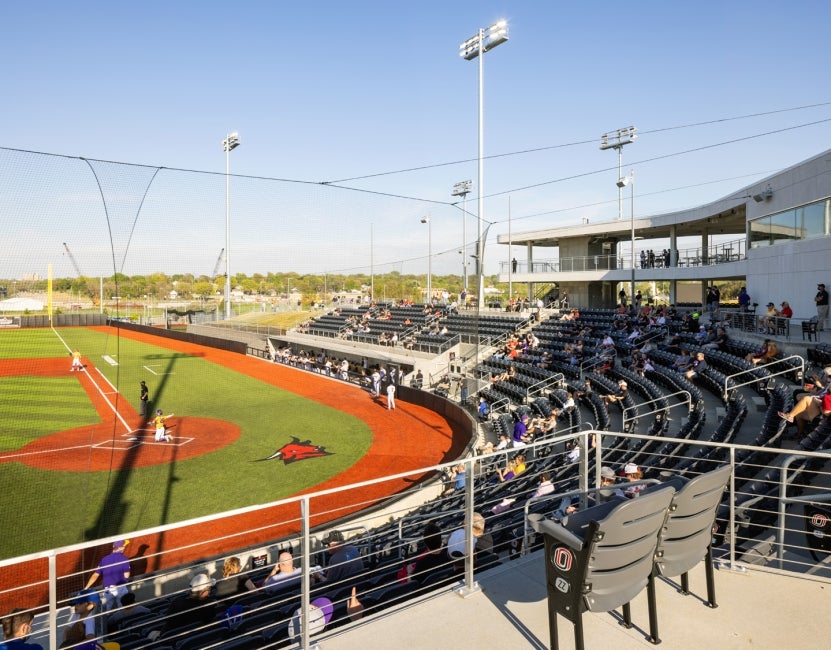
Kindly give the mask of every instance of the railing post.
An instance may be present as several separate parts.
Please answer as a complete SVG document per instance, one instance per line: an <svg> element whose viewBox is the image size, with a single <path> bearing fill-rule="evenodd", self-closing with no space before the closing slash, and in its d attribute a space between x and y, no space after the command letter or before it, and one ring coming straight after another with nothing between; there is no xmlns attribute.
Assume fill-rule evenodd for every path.
<svg viewBox="0 0 831 650"><path fill-rule="evenodd" d="M308 496L303 496L300 502L301 514L301 542L302 552L301 563L302 569L301 576L301 607L302 617L300 647L304 648L309 648L309 632L308 628L310 600L310 573L311 569L309 524L310 518L310 505Z"/></svg>
<svg viewBox="0 0 831 650"><path fill-rule="evenodd" d="M464 575L464 583L455 589L457 594L465 598L481 590L474 579L474 558L475 544L473 534L474 490L473 469L474 457L470 457L465 462L466 469L465 494L465 517L464 524L467 552L464 559L465 566Z"/></svg>
<svg viewBox="0 0 831 650"><path fill-rule="evenodd" d="M49 630L49 646L50 650L57 650L58 646L57 615L58 606L57 601L57 576L56 557L55 553L50 553L48 560L49 584L49 618L48 622Z"/></svg>
<svg viewBox="0 0 831 650"><path fill-rule="evenodd" d="M730 503L728 524L730 532L729 559L731 569L736 569L735 552L736 554L735 513L735 471L736 467L735 458L735 448L730 447L729 451L730 467L731 465L730 484L729 503Z"/></svg>

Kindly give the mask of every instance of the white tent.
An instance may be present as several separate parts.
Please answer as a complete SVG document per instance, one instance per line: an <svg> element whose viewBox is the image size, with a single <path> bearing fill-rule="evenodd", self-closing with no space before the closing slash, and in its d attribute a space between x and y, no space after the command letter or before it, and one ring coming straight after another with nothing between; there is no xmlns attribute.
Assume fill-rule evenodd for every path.
<svg viewBox="0 0 831 650"><path fill-rule="evenodd" d="M44 304L40 301L28 298L12 298L6 300L0 301L0 312L22 312L27 310L30 311L42 311L44 308Z"/></svg>

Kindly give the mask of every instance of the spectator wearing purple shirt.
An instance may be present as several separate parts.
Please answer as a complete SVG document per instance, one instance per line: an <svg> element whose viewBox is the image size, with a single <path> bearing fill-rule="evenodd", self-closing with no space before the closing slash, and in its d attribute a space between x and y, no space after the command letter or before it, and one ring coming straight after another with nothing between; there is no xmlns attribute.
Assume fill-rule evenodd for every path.
<svg viewBox="0 0 831 650"><path fill-rule="evenodd" d="M126 584L130 577L131 571L130 562L123 552L130 540L118 540L113 543L113 552L102 558L97 568L90 577L84 589L90 589L100 577L102 581L103 590L101 596L103 610L107 611L120 604L120 599L127 591Z"/></svg>

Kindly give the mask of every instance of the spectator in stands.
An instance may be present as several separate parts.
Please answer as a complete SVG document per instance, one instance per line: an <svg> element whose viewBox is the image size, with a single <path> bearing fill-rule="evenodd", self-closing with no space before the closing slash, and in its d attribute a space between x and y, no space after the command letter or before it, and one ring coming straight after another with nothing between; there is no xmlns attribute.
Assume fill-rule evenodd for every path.
<svg viewBox="0 0 831 650"><path fill-rule="evenodd" d="M680 356L673 362L672 367L679 372L685 373L691 368L693 361L688 350L682 348L680 351Z"/></svg>
<svg viewBox="0 0 831 650"><path fill-rule="evenodd" d="M618 381L618 386L615 392L603 396L603 401L608 405L611 403L623 402L628 394L628 383L622 379Z"/></svg>
<svg viewBox="0 0 831 650"><path fill-rule="evenodd" d="M517 473L516 470L516 461L513 459L509 459L504 469L497 467L494 471L495 478L491 481L495 483L502 482L506 482L516 477Z"/></svg>
<svg viewBox="0 0 831 650"><path fill-rule="evenodd" d="M694 336L696 345L702 345L707 342L708 334L706 326L700 324L698 333Z"/></svg>
<svg viewBox="0 0 831 650"><path fill-rule="evenodd" d="M682 350L682 341L680 335L676 333L671 336L670 339L666 345L666 351L676 355L681 354Z"/></svg>
<svg viewBox="0 0 831 650"><path fill-rule="evenodd" d="M635 463L627 463L624 467L624 474L627 481L632 482L643 480L643 474L640 468ZM631 498L638 496L641 491L646 487L643 483L642 485L637 485L627 488L624 493L626 497Z"/></svg>
<svg viewBox="0 0 831 650"><path fill-rule="evenodd" d="M448 397L451 386L449 375L445 374L439 381L436 385L434 389L434 394L444 397Z"/></svg>
<svg viewBox="0 0 831 650"><path fill-rule="evenodd" d="M250 578L246 575L240 575L242 569L242 565L239 557L233 556L226 559L223 564L223 578L217 582L216 589L216 597L222 598L255 590L256 586Z"/></svg>
<svg viewBox="0 0 831 650"><path fill-rule="evenodd" d="M489 406L484 396L480 396L477 410L479 419L482 420L487 420L489 413Z"/></svg>
<svg viewBox="0 0 831 650"><path fill-rule="evenodd" d="M126 627L130 624L130 620L136 617L151 613L153 611L142 605L136 603L136 595L132 592L128 592L121 597L121 608L112 613L107 619L107 629L110 633Z"/></svg>
<svg viewBox="0 0 831 650"><path fill-rule="evenodd" d="M579 461L583 444L581 438L576 438L570 442L570 448L565 457L565 462L569 464ZM589 434L588 437L590 450L596 447L596 436L593 434Z"/></svg>
<svg viewBox="0 0 831 650"><path fill-rule="evenodd" d="M514 458L515 463L514 470L515 476L518 476L526 471L526 456L522 453L518 453Z"/></svg>
<svg viewBox="0 0 831 650"><path fill-rule="evenodd" d="M750 301L750 297L747 292L746 287L742 286L738 294L737 299L739 306L740 311L745 312L749 310Z"/></svg>
<svg viewBox="0 0 831 650"><path fill-rule="evenodd" d="M511 441L509 436L505 433L500 433L498 437L498 443L495 445L490 441L479 447L480 453L484 454L488 454L509 448Z"/></svg>
<svg viewBox="0 0 831 650"><path fill-rule="evenodd" d="M444 491L445 495L458 491L463 491L466 483L466 469L464 464L460 463L452 468L449 472L449 479L447 487Z"/></svg>
<svg viewBox="0 0 831 650"><path fill-rule="evenodd" d="M612 489L617 479L615 472L610 468L605 466L601 467L600 488L606 488L598 491L592 500L596 503L600 503L608 501L614 498L625 499L623 491L618 488ZM568 517L578 511L579 507L577 504L578 498L575 496L562 497L557 509L552 514L552 519L564 525L568 525ZM593 502L588 505L594 505Z"/></svg>
<svg viewBox="0 0 831 650"><path fill-rule="evenodd" d="M449 558L457 560L464 558L467 554L468 548L468 539L466 533L466 527L463 526L451 532L447 544L447 553ZM485 534L485 518L478 512L474 512L472 518L472 532L474 553L478 550L479 541Z"/></svg>
<svg viewBox="0 0 831 650"><path fill-rule="evenodd" d="M529 442L534 438L528 433L529 414L523 413L514 425L513 434L513 442L514 446L520 446Z"/></svg>
<svg viewBox="0 0 831 650"><path fill-rule="evenodd" d="M557 408L552 408L547 418L541 418L536 424L535 429L539 436L547 436L555 433L557 426L557 419L559 412Z"/></svg>
<svg viewBox="0 0 831 650"><path fill-rule="evenodd" d="M165 632L187 627L193 627L203 624L207 624L213 621L215 617L214 603L210 593L215 583L204 573L199 573L192 578L189 584L190 589L188 594L180 596L172 601L166 615L163 631ZM156 634L150 637L154 640L160 635Z"/></svg>
<svg viewBox="0 0 831 650"><path fill-rule="evenodd" d="M825 328L829 309L829 295L823 283L819 283L817 286L817 292L814 298L815 303L817 306L817 330L822 332Z"/></svg>
<svg viewBox="0 0 831 650"><path fill-rule="evenodd" d="M769 339L765 339L761 347L757 351L749 353L745 359L755 365L768 363L776 357L778 353L778 349L775 343Z"/></svg>
<svg viewBox="0 0 831 650"><path fill-rule="evenodd" d="M588 399L593 391L590 378L586 378L584 381L582 386L573 392L574 399Z"/></svg>
<svg viewBox="0 0 831 650"><path fill-rule="evenodd" d="M689 369L685 372L685 376L689 381L697 377L707 369L707 363L703 352L698 352L695 356Z"/></svg>
<svg viewBox="0 0 831 650"><path fill-rule="evenodd" d="M407 582L413 580L422 581L429 575L447 566L449 559L442 545L441 531L435 521L429 521L422 531L422 541L424 549L416 558L408 562L399 572L398 579Z"/></svg>
<svg viewBox="0 0 831 650"><path fill-rule="evenodd" d="M781 304L781 308L779 311L779 316L784 318L789 319L793 317L793 311L790 306L788 301L783 301Z"/></svg>
<svg viewBox="0 0 831 650"><path fill-rule="evenodd" d="M73 648L79 650L103 650L103 647L94 640L87 638L83 621L76 621L66 627L64 633L64 639L59 648Z"/></svg>
<svg viewBox="0 0 831 650"><path fill-rule="evenodd" d="M563 404L560 412L565 414L570 415L573 410L576 406L573 393L571 391L567 391L567 397Z"/></svg>
<svg viewBox="0 0 831 650"><path fill-rule="evenodd" d="M720 290L712 283L707 289L705 301L709 312L710 322L714 321L718 313L720 298Z"/></svg>
<svg viewBox="0 0 831 650"><path fill-rule="evenodd" d="M829 389L829 384L831 384L831 365L824 367L822 372L818 373L814 373L806 376L804 385L793 392L793 399L795 404L804 397L810 395L814 395L821 396L823 392Z"/></svg>
<svg viewBox="0 0 831 650"><path fill-rule="evenodd" d="M628 298L626 292L624 288L621 288L621 289L618 294L619 301L619 305L623 307L624 311L626 307Z"/></svg>
<svg viewBox="0 0 831 650"><path fill-rule="evenodd" d="M415 376L411 382L411 387L418 389L422 389L424 379L421 369L418 369Z"/></svg>
<svg viewBox="0 0 831 650"><path fill-rule="evenodd" d="M531 498L537 498L554 492L554 487L551 481L549 473L544 471L540 475L539 479L540 481L538 486L531 495Z"/></svg>
<svg viewBox="0 0 831 650"><path fill-rule="evenodd" d="M69 618L67 627L64 636L64 644L68 643L66 638L71 637L77 641L92 640L96 638L96 621L93 615L100 604L101 600L95 589L86 588L78 593L78 594L72 602L73 611ZM80 635L80 639L75 638Z"/></svg>
<svg viewBox="0 0 831 650"><path fill-rule="evenodd" d="M107 611L118 605L121 597L127 593L126 583L129 579L131 570L129 560L123 553L130 540L118 540L113 543L112 552L104 556L97 567L88 580L85 588L90 589L101 577L103 589L101 594L103 611Z"/></svg>
<svg viewBox="0 0 831 650"><path fill-rule="evenodd" d="M782 412L778 412L778 416L790 423L796 423L797 427L797 432L800 437L803 435L805 425L820 416L827 416L831 415L831 393L827 390L820 396L809 395L803 398L787 413Z"/></svg>
<svg viewBox="0 0 831 650"><path fill-rule="evenodd" d="M775 320L778 315L778 312L773 302L769 302L766 306L766 312L760 317L759 322L760 332L775 333Z"/></svg>
<svg viewBox="0 0 831 650"><path fill-rule="evenodd" d="M338 583L352 577L359 576L364 570L364 563L357 548L353 545L347 544L342 533L337 530L332 530L323 539L323 545L327 547L331 557L325 571L320 573L313 574L316 582L324 581L330 584Z"/></svg>
<svg viewBox="0 0 831 650"><path fill-rule="evenodd" d="M632 358L632 361L629 367L629 370L643 377L644 367L644 357L638 351L634 351Z"/></svg>
<svg viewBox="0 0 831 650"><path fill-rule="evenodd" d="M725 351L728 343L728 337L724 327L719 327L717 330L713 339L704 344L704 348L712 350L718 350Z"/></svg>
<svg viewBox="0 0 831 650"><path fill-rule="evenodd" d="M0 650L43 650L41 645L26 642L28 637L31 633L34 616L32 612L17 608L12 610L9 616L3 619L3 630L4 642L0 642Z"/></svg>
<svg viewBox="0 0 831 650"><path fill-rule="evenodd" d="M291 552L283 550L279 553L277 562L263 583L263 587L269 592L276 591L280 586L285 584L293 579L299 580L301 573L301 568L294 568L294 562Z"/></svg>

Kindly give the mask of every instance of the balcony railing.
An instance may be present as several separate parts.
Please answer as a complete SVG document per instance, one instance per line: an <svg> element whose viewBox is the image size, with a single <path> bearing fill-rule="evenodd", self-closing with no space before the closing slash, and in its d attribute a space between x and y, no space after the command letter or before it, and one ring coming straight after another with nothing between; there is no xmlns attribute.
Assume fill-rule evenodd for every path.
<svg viewBox="0 0 831 650"><path fill-rule="evenodd" d="M154 606L180 592L197 572L221 578L221 559L236 554L257 583L275 562L278 550L291 548L302 570L291 590L281 591L283 602L259 587L248 595L242 618L259 616L268 622L255 629L244 627L237 635L259 633L285 626L297 607L306 613L317 591L310 577L327 553L321 537L337 522L337 527L360 551L365 563L358 598L379 608L378 592L399 582L394 570L412 560L425 522L441 522L443 536L471 521L474 511L484 514L494 542L493 553L509 563L513 548L533 549L533 534L522 523L529 491L543 470L554 476L555 492L544 499L553 505L578 486L577 500L590 488L598 487L600 466L619 467L625 455L639 454L638 463L660 481L673 474L673 466L695 467L706 451L717 449L720 463L730 463L733 473L715 528L715 558L729 568L770 567L828 581L831 571L822 559L828 551L814 528L828 508L828 451L810 452L672 439L673 455L660 454L670 439L601 431L585 431L536 442L520 450L529 458L526 474L502 484L488 480L494 468L503 466L516 449L463 459L466 476L464 489L454 490L447 474L458 461L170 525L130 533L131 548L149 548L139 560L152 569L132 577L129 587L145 605ZM87 573L77 570L80 558L112 543L110 538L0 561L0 575L6 576L2 597L37 614L31 640L55 649L70 611L71 595L83 586ZM469 556L446 581L410 591L411 598L441 586L471 591L477 589L473 574L480 569ZM418 486L405 500L368 499L366 487L403 480ZM573 441L592 451L569 465L562 446ZM228 535L228 524L256 513L258 525ZM174 560L190 550L200 561L181 565ZM222 625L219 621L198 627L200 633ZM271 541L251 546L250 541L264 535ZM687 470L688 477L713 466L709 461L706 468ZM183 546L172 544L173 539L187 540ZM20 575L17 585L7 577ZM178 634L193 635L196 628ZM175 645L173 636L164 642ZM597 447L589 445L594 435ZM539 513L540 500L533 503Z"/></svg>

